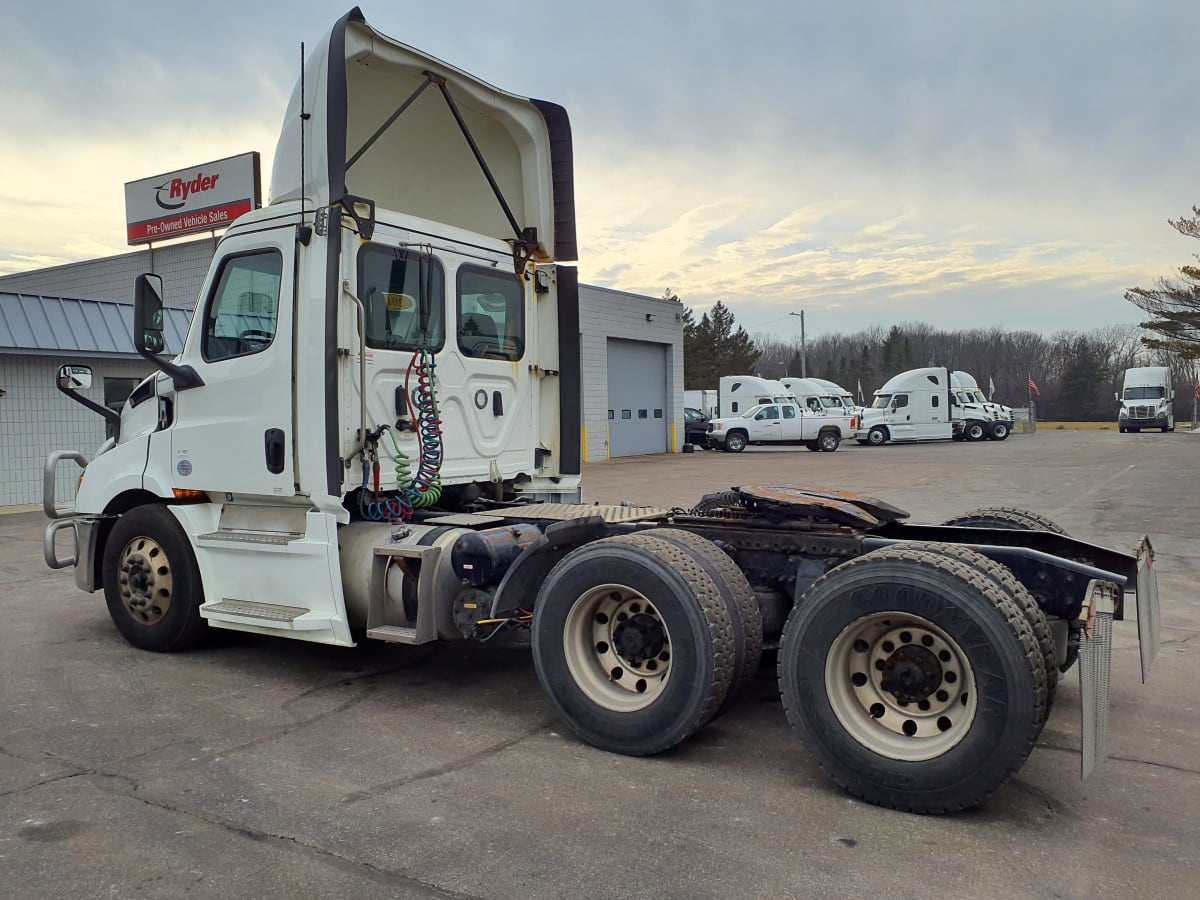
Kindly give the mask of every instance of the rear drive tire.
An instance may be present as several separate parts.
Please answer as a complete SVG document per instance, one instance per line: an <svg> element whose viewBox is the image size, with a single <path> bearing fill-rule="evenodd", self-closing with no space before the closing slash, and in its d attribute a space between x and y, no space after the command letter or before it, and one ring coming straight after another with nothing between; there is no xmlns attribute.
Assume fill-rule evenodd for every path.
<svg viewBox="0 0 1200 900"><path fill-rule="evenodd" d="M760 607L754 592L744 574L727 554L712 541L699 535L680 529L662 528L645 533L644 537L673 544L688 552L715 582L725 601L732 625L735 649L733 676L727 697L718 711L718 716L728 709L742 690L753 681L761 665L763 649L763 627Z"/></svg>
<svg viewBox="0 0 1200 900"><path fill-rule="evenodd" d="M821 452L833 452L837 450L840 445L841 440L839 434L831 430L827 430L819 434L817 441L818 446Z"/></svg>
<svg viewBox="0 0 1200 900"><path fill-rule="evenodd" d="M918 813L945 813L978 805L1017 771L1031 752L1045 714L1046 675L1042 658L1027 620L1012 599L991 579L943 555L899 545L875 551L839 566L816 581L788 616L779 651L778 672L783 701L790 722L820 766L850 793L876 804Z"/></svg>
<svg viewBox="0 0 1200 900"><path fill-rule="evenodd" d="M947 520L943 524L950 525L1021 530L1031 530L1046 531L1058 534L1067 535L1066 531L1052 520L1037 513L1019 507L986 507L976 509Z"/></svg>
<svg viewBox="0 0 1200 900"><path fill-rule="evenodd" d="M572 551L551 570L538 593L532 628L533 659L540 683L564 721L585 741L608 751L638 756L658 753L677 745L706 724L723 705L733 680L736 652L732 622L718 585L688 551L649 536L629 535L598 540Z"/></svg>
<svg viewBox="0 0 1200 900"><path fill-rule="evenodd" d="M194 645L207 635L207 626L198 609L204 601L202 582L192 549L179 522L165 505L147 505L132 509L117 520L105 544L102 561L102 578L107 606L114 624L129 643L142 649L158 652L181 650Z"/></svg>
<svg viewBox="0 0 1200 900"><path fill-rule="evenodd" d="M1041 654L1047 677L1042 726L1048 717L1055 698L1058 681L1058 655L1055 641L1045 614L1032 595L1008 567L966 546L933 542L915 542L905 545L911 548L935 553L961 562L993 580L1018 606L1031 628Z"/></svg>

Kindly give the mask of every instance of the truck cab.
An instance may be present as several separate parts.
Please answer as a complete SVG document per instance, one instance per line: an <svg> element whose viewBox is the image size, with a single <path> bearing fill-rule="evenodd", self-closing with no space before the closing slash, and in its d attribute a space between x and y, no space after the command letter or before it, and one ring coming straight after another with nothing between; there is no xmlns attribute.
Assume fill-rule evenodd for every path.
<svg viewBox="0 0 1200 900"><path fill-rule="evenodd" d="M880 446L889 442L949 440L954 436L950 398L949 372L946 368L928 367L902 372L887 381L874 395L873 403L863 411L856 438L859 443Z"/></svg>
<svg viewBox="0 0 1200 900"><path fill-rule="evenodd" d="M1120 433L1138 432L1143 428L1158 428L1161 432L1174 431L1175 424L1173 403L1174 399L1170 371L1168 367L1133 367L1125 371L1122 392L1115 397L1119 405L1118 424Z"/></svg>

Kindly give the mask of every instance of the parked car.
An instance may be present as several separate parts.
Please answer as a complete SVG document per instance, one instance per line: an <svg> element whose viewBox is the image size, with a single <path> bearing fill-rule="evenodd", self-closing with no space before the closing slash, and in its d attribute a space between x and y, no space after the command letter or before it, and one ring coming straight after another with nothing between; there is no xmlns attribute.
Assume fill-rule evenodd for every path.
<svg viewBox="0 0 1200 900"><path fill-rule="evenodd" d="M684 425L685 435L685 442L706 449L708 445L707 430L710 419L701 410L690 407L684 407L685 421Z"/></svg>

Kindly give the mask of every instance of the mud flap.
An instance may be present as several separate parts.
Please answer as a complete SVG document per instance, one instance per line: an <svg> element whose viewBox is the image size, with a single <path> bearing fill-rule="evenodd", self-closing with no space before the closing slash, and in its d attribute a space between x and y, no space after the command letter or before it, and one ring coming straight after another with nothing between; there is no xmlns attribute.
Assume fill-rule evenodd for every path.
<svg viewBox="0 0 1200 900"><path fill-rule="evenodd" d="M1091 580L1080 616L1084 623L1079 652L1079 663L1081 702L1081 778L1085 778L1107 758L1107 743L1111 676L1112 624L1120 588L1112 582Z"/></svg>
<svg viewBox="0 0 1200 900"><path fill-rule="evenodd" d="M1136 546L1137 568L1136 591L1137 615L1142 681L1145 683L1156 656L1159 644L1160 630L1160 607L1156 573L1153 567L1154 552L1147 535L1143 536Z"/></svg>

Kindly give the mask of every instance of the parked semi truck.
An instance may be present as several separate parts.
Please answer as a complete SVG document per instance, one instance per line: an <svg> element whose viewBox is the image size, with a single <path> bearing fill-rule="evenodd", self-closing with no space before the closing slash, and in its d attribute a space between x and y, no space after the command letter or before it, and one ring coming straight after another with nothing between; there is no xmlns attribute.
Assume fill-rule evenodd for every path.
<svg viewBox="0 0 1200 900"><path fill-rule="evenodd" d="M581 739L612 752L645 755L673 748L722 713L757 673L764 647L777 649L779 684L789 722L819 763L849 792L873 802L917 812L952 811L977 804L1011 777L1032 750L1054 700L1059 673L1079 664L1083 701L1082 773L1104 758L1112 624L1136 601L1146 670L1154 654L1157 597L1148 539L1127 554L1072 539L1042 517L1009 509L978 510L941 525L910 525L907 512L870 496L768 484L707 493L690 509L580 505L579 355L570 128L562 107L506 93L371 29L356 8L336 22L310 58L289 104L273 167L271 203L236 220L221 238L182 350L173 360L162 357L162 303L154 278L141 276L134 291L135 346L157 367L117 414L87 397L87 367L63 366L57 386L110 421L116 434L93 454L58 450L46 460L46 562L72 568L79 588L102 592L115 626L135 647L182 651L216 628L340 645L381 639L403 647L442 641L483 640L527 642L548 701ZM72 506L57 504L54 475L60 463L83 467Z"/></svg>
<svg viewBox="0 0 1200 900"><path fill-rule="evenodd" d="M856 411L843 405L842 399L837 392L837 388L829 383L813 379L785 377L779 381L791 392L799 406L805 408L813 415L827 416L835 421L839 429L839 435L842 440L854 439L857 430L858 416Z"/></svg>
<svg viewBox="0 0 1200 900"><path fill-rule="evenodd" d="M990 440L1005 440L1011 434L1014 418L1012 408L988 401L974 377L965 371L951 371L950 376L952 417L955 422L955 436L968 441L976 441L986 438Z"/></svg>
<svg viewBox="0 0 1200 900"><path fill-rule="evenodd" d="M722 376L718 382L718 403L717 418L742 415L752 407L762 404L795 400L794 394L779 381L753 376L737 376Z"/></svg>
<svg viewBox="0 0 1200 900"><path fill-rule="evenodd" d="M1175 430L1173 387L1169 367L1133 367L1125 371L1122 392L1115 398L1119 404L1118 423L1120 433L1138 432L1143 428L1157 428L1163 432Z"/></svg>

